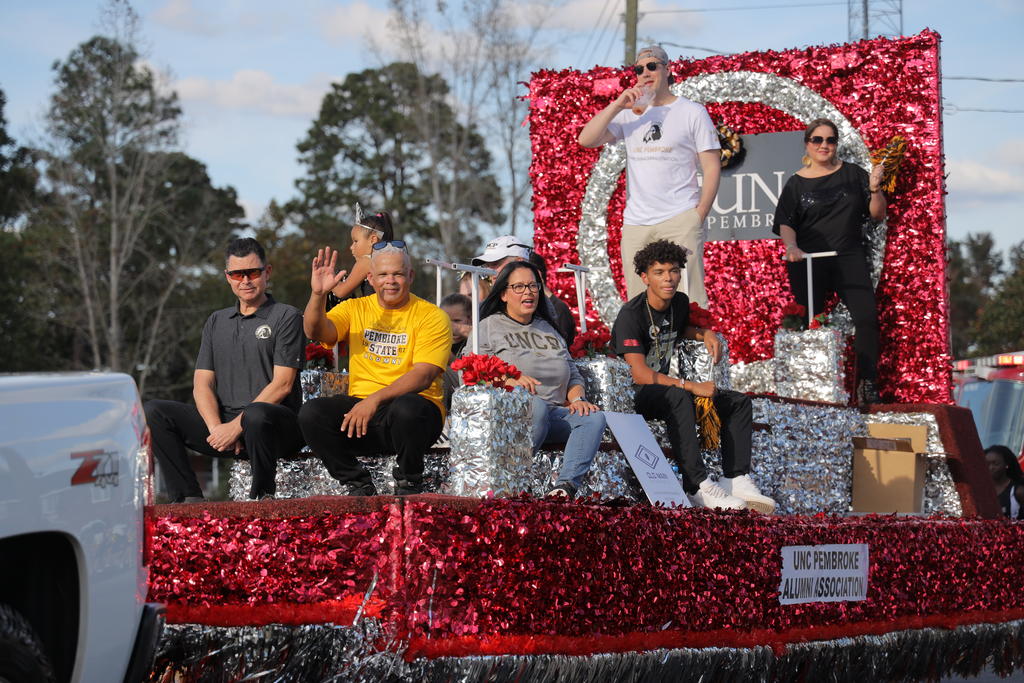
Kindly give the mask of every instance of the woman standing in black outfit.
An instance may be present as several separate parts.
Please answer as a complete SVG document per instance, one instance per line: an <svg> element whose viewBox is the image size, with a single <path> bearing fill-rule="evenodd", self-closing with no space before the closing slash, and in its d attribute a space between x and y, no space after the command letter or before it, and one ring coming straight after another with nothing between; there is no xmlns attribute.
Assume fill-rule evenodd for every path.
<svg viewBox="0 0 1024 683"><path fill-rule="evenodd" d="M875 166L870 174L853 164L837 159L838 129L829 119L814 119L804 132L805 149L804 167L791 176L784 187L777 206L773 229L784 241L790 286L797 302L804 306L808 303L807 280L804 254L825 251L836 251L838 256L813 259L813 315L821 313L829 296L836 292L850 311L855 328L854 346L857 356L859 403L880 403L877 387L878 331L875 297L862 240L862 228L867 217L879 222L885 219L886 199L880 188L883 168Z"/></svg>

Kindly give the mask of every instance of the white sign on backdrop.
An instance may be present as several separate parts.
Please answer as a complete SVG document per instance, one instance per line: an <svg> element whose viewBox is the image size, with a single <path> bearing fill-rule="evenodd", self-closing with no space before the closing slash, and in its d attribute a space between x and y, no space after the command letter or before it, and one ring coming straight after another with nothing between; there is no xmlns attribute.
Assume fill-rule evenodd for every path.
<svg viewBox="0 0 1024 683"><path fill-rule="evenodd" d="M829 544L825 545L787 546L781 548L782 560L782 571L779 591L781 604L795 604L813 602L857 601L866 599L868 586L869 560L868 544Z"/></svg>
<svg viewBox="0 0 1024 683"><path fill-rule="evenodd" d="M642 416L635 414L612 412L604 412L606 420L650 502L661 503L666 506L678 506L689 507L690 503L676 475Z"/></svg>

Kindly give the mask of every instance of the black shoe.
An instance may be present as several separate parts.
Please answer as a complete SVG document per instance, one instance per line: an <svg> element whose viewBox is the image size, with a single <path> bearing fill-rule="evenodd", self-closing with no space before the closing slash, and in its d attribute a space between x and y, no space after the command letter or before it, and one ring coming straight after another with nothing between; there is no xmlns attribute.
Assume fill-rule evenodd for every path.
<svg viewBox="0 0 1024 683"><path fill-rule="evenodd" d="M559 482L557 485L548 490L544 497L548 498L552 498L572 500L574 499L578 488L570 482Z"/></svg>
<svg viewBox="0 0 1024 683"><path fill-rule="evenodd" d="M276 498L275 494L271 493L264 493L252 498L251 496L250 500L260 501L275 500Z"/></svg>
<svg viewBox="0 0 1024 683"><path fill-rule="evenodd" d="M408 475L401 473L396 466L392 472L395 479L395 486L394 495L398 496L415 495L423 492L423 475Z"/></svg>
<svg viewBox="0 0 1024 683"><path fill-rule="evenodd" d="M372 482L357 482L359 481L347 484L347 491L345 495L359 497L366 497L379 495L377 490Z"/></svg>
<svg viewBox="0 0 1024 683"><path fill-rule="evenodd" d="M173 499L168 502L171 504L194 503L201 503L207 501L202 495L198 496L181 496Z"/></svg>
<svg viewBox="0 0 1024 683"><path fill-rule="evenodd" d="M875 380L868 379L864 379L859 382L857 391L858 399L858 404L863 405L878 404L882 402Z"/></svg>

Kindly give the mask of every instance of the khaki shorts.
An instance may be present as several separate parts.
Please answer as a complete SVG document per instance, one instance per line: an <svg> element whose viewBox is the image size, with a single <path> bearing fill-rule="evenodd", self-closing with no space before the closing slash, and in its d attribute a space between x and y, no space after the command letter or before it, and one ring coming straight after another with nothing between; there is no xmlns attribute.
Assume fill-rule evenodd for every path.
<svg viewBox="0 0 1024 683"><path fill-rule="evenodd" d="M621 249L623 270L627 289L627 297L631 299L645 290L645 286L633 266L633 259L636 253L649 243L661 239L673 242L689 250L680 290L688 294L691 301L695 301L703 307L707 308L707 299L704 284L703 249L705 233L696 208L692 208L657 224L646 226L624 225L622 229Z"/></svg>

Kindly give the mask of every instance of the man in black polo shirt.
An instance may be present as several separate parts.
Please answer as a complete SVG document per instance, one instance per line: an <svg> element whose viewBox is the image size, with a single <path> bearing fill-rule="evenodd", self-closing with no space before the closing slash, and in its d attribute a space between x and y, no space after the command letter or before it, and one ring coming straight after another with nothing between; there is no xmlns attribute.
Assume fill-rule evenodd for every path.
<svg viewBox="0 0 1024 683"><path fill-rule="evenodd" d="M626 303L617 316L612 333L615 352L629 364L636 389L634 409L646 419L661 419L667 423L674 458L682 471L685 490L694 504L709 508L736 509L749 508L771 514L776 502L762 494L749 476L752 439L752 406L749 397L742 393L717 389L713 382L696 382L669 376L670 360L679 339L701 340L717 362L721 355L721 342L713 331L689 325L689 301L686 295L677 291L687 254L680 246L666 240L650 242L635 255L633 265L646 290ZM721 440L723 478L717 483L708 478L697 437L694 396L711 398L722 423Z"/></svg>
<svg viewBox="0 0 1024 683"><path fill-rule="evenodd" d="M144 405L155 457L161 466L171 502L195 502L203 500L202 491L188 461L186 448L214 457L248 457L252 468L251 498L274 497L277 458L300 450L304 443L296 416L302 400L298 374L303 361L305 340L300 312L293 306L276 302L266 291L272 269L261 246L254 238L234 239L226 249L226 280L238 300L235 306L216 311L205 322L194 377L194 406L174 401L152 400Z"/></svg>

